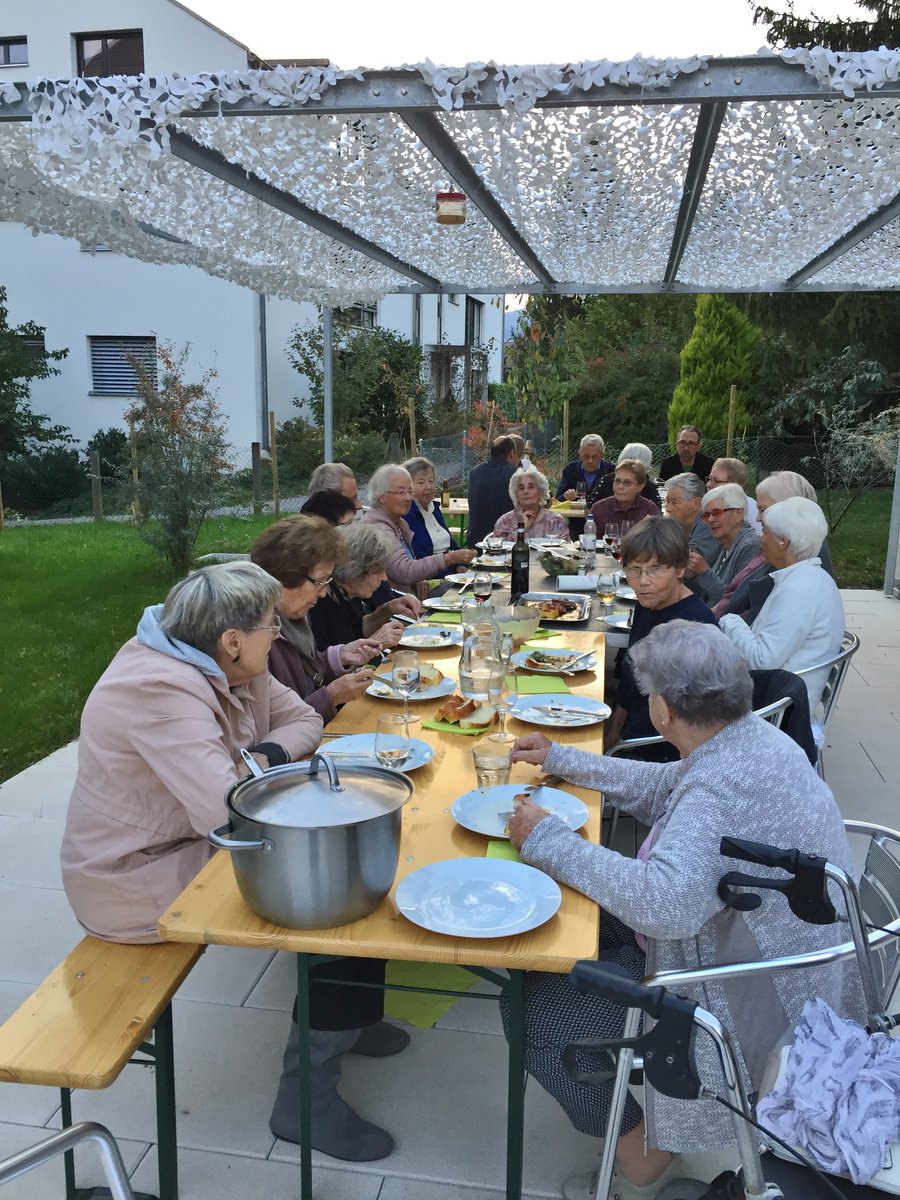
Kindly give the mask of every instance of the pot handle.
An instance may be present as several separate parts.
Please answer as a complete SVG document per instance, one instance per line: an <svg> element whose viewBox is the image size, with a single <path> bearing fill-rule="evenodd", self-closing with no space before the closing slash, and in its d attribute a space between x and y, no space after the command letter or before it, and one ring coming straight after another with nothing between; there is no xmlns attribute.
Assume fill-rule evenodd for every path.
<svg viewBox="0 0 900 1200"><path fill-rule="evenodd" d="M229 839L225 835L233 831L230 822L208 833L207 838L211 845L219 849L230 851L251 850L261 850L265 853L271 853L274 849L274 843L270 840L265 838L250 840Z"/></svg>
<svg viewBox="0 0 900 1200"><path fill-rule="evenodd" d="M326 754L316 752L312 757L310 761L308 772L310 776L317 776L320 765L324 764L329 780L330 790L334 792L342 792L345 790L339 779L333 759Z"/></svg>

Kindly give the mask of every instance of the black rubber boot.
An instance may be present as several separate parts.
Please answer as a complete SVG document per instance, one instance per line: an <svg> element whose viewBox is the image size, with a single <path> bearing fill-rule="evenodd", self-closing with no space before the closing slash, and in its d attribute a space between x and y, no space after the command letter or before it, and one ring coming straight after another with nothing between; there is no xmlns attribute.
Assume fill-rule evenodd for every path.
<svg viewBox="0 0 900 1200"><path fill-rule="evenodd" d="M368 1057L388 1057L402 1052L410 1043L410 1036L408 1032L383 1020L361 1030L357 1040L351 1049L351 1053Z"/></svg>

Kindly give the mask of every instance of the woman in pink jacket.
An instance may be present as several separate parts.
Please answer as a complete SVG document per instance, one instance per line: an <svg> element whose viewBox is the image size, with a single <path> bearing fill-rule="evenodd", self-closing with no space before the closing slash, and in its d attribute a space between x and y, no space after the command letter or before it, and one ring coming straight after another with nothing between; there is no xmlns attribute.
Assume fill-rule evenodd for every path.
<svg viewBox="0 0 900 1200"><path fill-rule="evenodd" d="M321 741L322 719L310 706L268 674L268 652L281 627L274 611L282 591L279 583L254 563L234 562L201 569L175 586L163 604L146 608L135 637L122 647L89 696L82 716L77 773L61 849L63 882L75 915L88 932L111 941L158 942L157 920L213 854L205 835L228 819L223 797L230 785L247 772L239 751L247 748L263 766L285 763L310 753Z"/></svg>

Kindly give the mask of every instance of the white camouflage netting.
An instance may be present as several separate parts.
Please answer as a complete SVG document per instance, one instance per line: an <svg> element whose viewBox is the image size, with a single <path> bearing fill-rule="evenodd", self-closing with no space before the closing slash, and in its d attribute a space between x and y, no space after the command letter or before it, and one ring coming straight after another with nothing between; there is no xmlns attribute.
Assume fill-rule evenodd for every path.
<svg viewBox="0 0 900 1200"><path fill-rule="evenodd" d="M370 301L411 284L408 277L176 157L170 152L167 126L180 131L423 273L465 291L528 292L535 275L470 199L465 226L439 226L434 219L434 193L456 182L395 111L319 114L302 105L368 83L365 72L278 69L269 72L35 83L29 91L30 121L0 121L0 219L21 221L36 233L56 233L153 262L184 263L267 294L336 305ZM705 70L711 60L694 58L519 67L473 64L458 70L426 64L402 69L430 90L440 123L554 279L569 289L656 286L666 270L700 109L696 102L666 102L666 87ZM900 99L876 91L898 86L900 51L843 54L816 50L786 52L780 57L835 98L728 102L677 282L697 290L775 288L900 192ZM812 286L900 287L900 217L871 235L809 280ZM654 103L535 107L537 101L610 85L629 87ZM266 115L184 116L204 105L240 102L266 107ZM0 82L0 113L21 99L17 88ZM481 84L497 89L494 107L478 107Z"/></svg>

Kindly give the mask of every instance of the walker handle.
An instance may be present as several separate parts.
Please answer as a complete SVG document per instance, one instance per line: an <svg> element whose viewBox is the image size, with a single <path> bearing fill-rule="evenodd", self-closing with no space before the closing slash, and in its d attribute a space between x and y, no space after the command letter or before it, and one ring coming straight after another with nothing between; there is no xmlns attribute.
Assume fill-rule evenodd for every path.
<svg viewBox="0 0 900 1200"><path fill-rule="evenodd" d="M570 976L571 982L580 992L596 994L628 1008L638 1008L654 1019L659 1019L666 990L659 986L649 988L634 980L620 964L587 960L576 962Z"/></svg>

